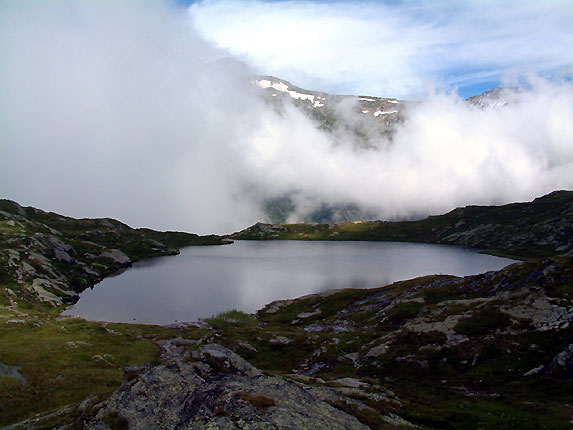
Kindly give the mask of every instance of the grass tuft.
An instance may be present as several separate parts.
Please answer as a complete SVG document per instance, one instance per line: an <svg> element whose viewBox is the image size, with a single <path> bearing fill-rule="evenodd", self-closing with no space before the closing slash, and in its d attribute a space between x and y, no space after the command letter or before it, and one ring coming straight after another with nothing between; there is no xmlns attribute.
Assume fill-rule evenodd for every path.
<svg viewBox="0 0 573 430"><path fill-rule="evenodd" d="M129 422L126 418L122 416L117 412L113 411L106 415L102 420L108 425L111 430L129 430Z"/></svg>
<svg viewBox="0 0 573 430"><path fill-rule="evenodd" d="M467 336L480 336L496 330L505 328L511 324L511 321L509 317L496 309L488 308L475 313L470 318L465 318L459 321L454 328L454 332Z"/></svg>
<svg viewBox="0 0 573 430"><path fill-rule="evenodd" d="M244 327L251 326L255 325L257 321L255 316L238 310L232 310L228 311L225 311L204 320L214 328L218 330L234 327Z"/></svg>

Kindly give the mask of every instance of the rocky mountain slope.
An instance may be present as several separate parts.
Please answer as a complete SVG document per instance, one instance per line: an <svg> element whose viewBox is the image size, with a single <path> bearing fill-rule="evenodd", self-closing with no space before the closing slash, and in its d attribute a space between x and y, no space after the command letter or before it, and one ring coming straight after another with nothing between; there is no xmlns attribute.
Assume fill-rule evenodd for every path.
<svg viewBox="0 0 573 430"><path fill-rule="evenodd" d="M320 128L329 131L336 131L338 126L351 131L358 137L365 141L366 148L371 137L384 137L391 140L395 125L404 121L408 108L416 104L415 102L374 96L336 95L318 91L303 89L283 79L271 76L260 76L253 79L253 84L261 89L261 96L279 110L284 104L295 106L319 124ZM467 103L482 109L500 109L514 102L520 90L516 88L497 88L466 99ZM370 134L366 128L373 128L378 131L374 134ZM363 121L356 121L357 117L361 117Z"/></svg>
<svg viewBox="0 0 573 430"><path fill-rule="evenodd" d="M442 216L432 216L420 221L389 222L381 221L357 221L338 224L319 224L315 223L291 224L266 224L260 223L228 236L233 239L264 240L358 240L423 242L455 245L480 249L492 253L505 254L521 258L564 254L573 250L573 191L557 191L527 203L516 203L500 206L471 206L456 209Z"/></svg>
<svg viewBox="0 0 573 430"><path fill-rule="evenodd" d="M461 429L568 428L573 417L573 259L571 253L571 192L556 192L530 203L489 208L467 207L445 215L387 230L405 240L441 241L453 234L460 240L460 232L490 225L488 236L501 251L522 250L523 256L552 255L509 266L499 271L464 277L432 275L377 288L337 290L269 304L253 316L232 310L199 323L185 323L170 327L90 322L58 316L68 298L85 285L77 279L89 278L86 268L104 276L129 260L164 254L189 243L222 242L220 238L132 229L114 220L76 220L1 201L0 223L2 269L0 283L0 424L7 429L71 429L180 428L209 429L284 428ZM337 230L345 240L367 236L371 230L357 222L357 231L336 226L300 225L301 231L258 226L259 238L303 237ZM45 279L54 285L43 289L61 300L49 300L34 288L35 279ZM534 240L518 239L528 231L533 232ZM520 247L499 247L514 240ZM537 242L544 237L551 245Z"/></svg>
<svg viewBox="0 0 573 430"><path fill-rule="evenodd" d="M216 236L201 237L193 234L170 232L159 232L147 229L134 229L125 224L113 219L75 219L29 207L25 208L12 201L0 199L0 282L11 285L9 292L27 300L40 300L54 306L77 301L80 292L120 269L128 267L134 262L144 258L178 254L178 248L185 246L224 243L223 239ZM1 292L5 299L10 297Z"/></svg>
<svg viewBox="0 0 573 430"><path fill-rule="evenodd" d="M501 109L505 106L514 103L519 92L519 89L515 88L496 88L496 89L485 92L479 95L468 98L466 102L483 109Z"/></svg>
<svg viewBox="0 0 573 430"><path fill-rule="evenodd" d="M384 98L369 96L336 95L315 91L302 89L286 81L270 76L258 77L254 82L262 91L266 100L273 102L278 105L282 103L291 103L313 119L319 122L321 128L326 130L333 131L337 125L350 126L345 120L350 113L354 113L366 120L370 120L369 125L378 125L381 135L391 136L393 124L404 119L399 113L411 103L391 98ZM355 130L359 136L367 137L356 128Z"/></svg>

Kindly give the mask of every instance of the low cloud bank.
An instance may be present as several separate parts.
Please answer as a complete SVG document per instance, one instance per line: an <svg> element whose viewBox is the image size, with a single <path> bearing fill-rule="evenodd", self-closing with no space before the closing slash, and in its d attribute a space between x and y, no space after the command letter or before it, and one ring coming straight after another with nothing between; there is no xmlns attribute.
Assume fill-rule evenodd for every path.
<svg viewBox="0 0 573 430"><path fill-rule="evenodd" d="M334 205L352 202L381 219L403 219L441 213L467 204L497 204L530 199L548 192L573 186L573 125L570 120L573 109L573 85L566 81L554 83L532 78L529 90L509 91L500 97L508 102L505 106L477 107L453 95L437 94L407 109L405 122L398 126L391 142L380 139L375 150L358 149L351 145L334 145L328 135L307 127L303 119L293 120L294 112L287 121L264 124L263 129L257 131L250 157L251 171L258 173L257 177L266 178L266 189L297 193L297 211L289 221L301 220L318 206L312 202L327 202Z"/></svg>
<svg viewBox="0 0 573 430"><path fill-rule="evenodd" d="M569 80L549 82L533 78L528 89L512 95L512 102L500 109L480 109L452 95L438 93L409 108L404 123L398 126L391 142L380 137L372 149L358 148L350 137L346 143L321 130L297 108L288 105L280 112L264 103L245 66L223 58L226 54L209 45L189 26L184 10L159 2L54 2L5 2L0 5L0 48L4 55L0 70L0 195L30 205L78 217L113 216L135 226L183 230L204 233L228 233L263 219L261 201L291 193L295 207L291 220L302 219L320 204L354 204L379 219L419 217L469 204L494 204L529 199L556 189L573 188L573 86ZM340 114L353 121L351 109L342 109Z"/></svg>

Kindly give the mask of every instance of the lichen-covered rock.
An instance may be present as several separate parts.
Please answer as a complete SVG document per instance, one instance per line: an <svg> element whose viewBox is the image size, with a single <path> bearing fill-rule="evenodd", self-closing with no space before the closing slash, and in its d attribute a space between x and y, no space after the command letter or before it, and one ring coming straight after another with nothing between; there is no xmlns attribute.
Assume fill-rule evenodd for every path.
<svg viewBox="0 0 573 430"><path fill-rule="evenodd" d="M54 286L47 280L37 278L39 279L34 279L31 287L32 289L42 301L47 302L53 306L57 305L61 305L63 303L62 298L58 296L51 292L46 289Z"/></svg>
<svg viewBox="0 0 573 430"><path fill-rule="evenodd" d="M263 312L268 313L274 313L278 312L281 308L288 306L293 303L294 300L282 300L278 301L275 301L267 305L263 310Z"/></svg>
<svg viewBox="0 0 573 430"><path fill-rule="evenodd" d="M127 264L131 263L131 261L127 255L121 251L117 249L111 249L107 251L100 254L101 257L111 258L114 262L121 264Z"/></svg>
<svg viewBox="0 0 573 430"><path fill-rule="evenodd" d="M22 387L27 385L27 380L20 372L21 366L10 366L0 362L0 377L7 377L16 379Z"/></svg>
<svg viewBox="0 0 573 430"><path fill-rule="evenodd" d="M369 428L352 416L315 397L310 391L299 384L277 377L267 377L233 352L216 344L202 346L194 355L195 361L186 361L175 358L164 365L153 367L149 365L126 369L123 383L120 389L100 406L97 414L85 423L85 429L99 430L110 429L106 422L109 417L119 417L129 423L130 428L171 429L303 429L325 428L345 430Z"/></svg>
<svg viewBox="0 0 573 430"><path fill-rule="evenodd" d="M571 343L564 348L560 353L556 355L549 365L546 371L549 375L561 378L569 379L573 378L573 343Z"/></svg>
<svg viewBox="0 0 573 430"><path fill-rule="evenodd" d="M278 335L271 338L269 341L272 344L285 345L293 342L293 339L291 339L287 337Z"/></svg>
<svg viewBox="0 0 573 430"><path fill-rule="evenodd" d="M573 320L573 315L566 306L559 306L554 299L549 298L541 293L533 294L521 303L513 306L509 304L500 307L501 311L514 317L529 319L534 327L540 331L545 331L557 328L567 328Z"/></svg>
<svg viewBox="0 0 573 430"><path fill-rule="evenodd" d="M419 332L429 332L434 331L441 332L447 335L454 335L454 328L458 323L466 315L463 314L459 315L452 315L448 316L442 321L427 322L425 321L415 320L415 322L406 324L404 328L414 331Z"/></svg>
<svg viewBox="0 0 573 430"><path fill-rule="evenodd" d="M68 263L72 263L75 262L74 254L76 254L75 249L71 246L61 241L60 239L53 235L45 235L40 233L35 236L38 236L42 242L44 242L52 251L57 260Z"/></svg>

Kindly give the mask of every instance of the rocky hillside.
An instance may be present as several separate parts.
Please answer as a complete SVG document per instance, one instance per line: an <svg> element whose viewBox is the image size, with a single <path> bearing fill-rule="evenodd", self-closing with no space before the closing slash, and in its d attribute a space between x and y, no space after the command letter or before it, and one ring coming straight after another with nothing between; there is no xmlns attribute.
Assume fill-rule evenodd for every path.
<svg viewBox="0 0 573 430"><path fill-rule="evenodd" d="M432 216L420 221L389 222L379 221L357 221L338 224L320 224L314 223L292 224L265 224L259 223L228 237L235 239L264 240L357 240L422 242L455 245L475 248L492 253L504 254L524 258L564 254L573 251L573 191L557 191L527 203L517 203L500 206L471 206L456 209L444 215Z"/></svg>
<svg viewBox="0 0 573 430"><path fill-rule="evenodd" d="M295 106L318 123L319 127L325 130L333 132L340 128L353 132L357 137L367 141L375 136L384 137L391 140L395 125L403 121L408 108L416 102L372 96L338 95L317 91L303 89L285 80L271 76L260 76L253 79L253 83L260 88L262 97L278 109L286 104ZM497 88L466 99L468 104L484 109L500 109L509 104L514 103L516 96L520 91L516 88ZM378 133L372 134L367 129L376 129ZM363 121L356 121L360 116Z"/></svg>
<svg viewBox="0 0 573 430"><path fill-rule="evenodd" d="M479 95L468 98L466 102L483 109L501 109L505 106L514 103L519 92L518 88L496 88L496 89L485 92Z"/></svg>
<svg viewBox="0 0 573 430"><path fill-rule="evenodd" d="M270 76L255 78L254 83L263 90L264 98L278 105L283 102L292 104L317 121L322 129L333 131L338 125L349 126L345 120L353 113L368 121L368 125L378 127L381 134L391 137L392 125L403 120L400 112L410 103L392 98L384 98L369 96L335 95L316 91L302 89L286 81ZM354 131L360 136L367 137L360 130L359 123Z"/></svg>
<svg viewBox="0 0 573 430"><path fill-rule="evenodd" d="M571 253L571 192L556 192L530 203L490 208L470 207L390 231L404 237L427 241L477 229L481 225L501 226L497 243L520 243L530 256L549 252L541 237L551 242L550 252L563 254L511 265L501 270L468 277L432 275L377 288L337 290L269 304L253 315L232 310L198 323L182 323L171 327L91 322L57 315L85 284L142 257L168 254L189 243L222 243L221 238L133 229L115 220L76 220L0 201L0 243L3 248L0 285L0 424L5 429L184 429L297 429L301 428L370 429L418 428L423 429L567 429L573 419L573 261ZM354 230L334 226L302 225L301 231L260 226L254 232L297 238L336 231L346 240L370 234L359 222ZM532 232L535 240L522 241L526 230Z"/></svg>
<svg viewBox="0 0 573 430"><path fill-rule="evenodd" d="M0 282L11 287L0 293L6 300L15 296L31 301L39 300L54 306L77 301L80 292L120 269L128 267L134 262L144 258L178 254L178 249L184 246L223 243L223 239L216 236L201 237L193 234L172 232L159 232L147 229L134 229L114 219L75 219L29 207L25 208L12 201L0 199Z"/></svg>

